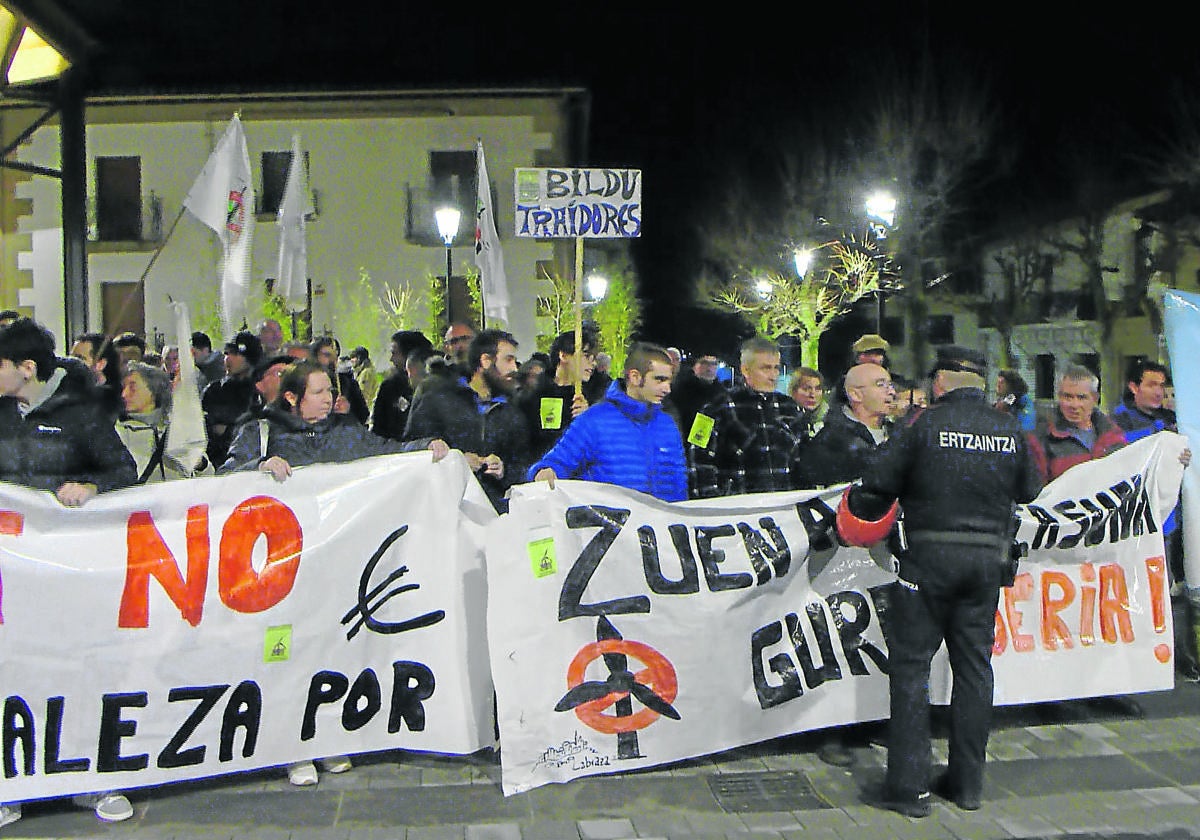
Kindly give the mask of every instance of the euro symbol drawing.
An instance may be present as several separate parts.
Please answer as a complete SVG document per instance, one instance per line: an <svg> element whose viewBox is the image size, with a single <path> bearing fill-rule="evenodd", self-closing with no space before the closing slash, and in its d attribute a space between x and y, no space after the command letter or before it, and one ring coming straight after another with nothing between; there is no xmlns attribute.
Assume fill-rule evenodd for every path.
<svg viewBox="0 0 1200 840"><path fill-rule="evenodd" d="M569 690L557 703L555 711L573 710L578 718L589 727L605 734L616 734L618 739L618 759L640 758L637 731L650 725L662 716L680 721L680 714L671 704L678 694L677 674L671 663L657 651L641 642L626 641L605 616L599 616L597 624L597 641L584 646L576 655L568 667L567 679ZM610 674L604 681L583 681L588 664L601 658ZM629 656L648 666L636 673L629 670ZM632 699L639 701L644 708L634 713ZM615 707L613 716L603 713L610 706Z"/></svg>
<svg viewBox="0 0 1200 840"><path fill-rule="evenodd" d="M397 596L420 588L420 584L413 583L396 586L377 599L386 589L409 572L408 566L401 566L388 574L383 581L368 591L373 573L383 557L394 543L407 532L408 526L404 525L387 536L366 564L359 581L356 605L342 617L341 624L345 625L353 621L347 633L347 640L351 639L365 626L371 631L382 634L395 634L436 624L445 618L445 610L435 610L413 618L398 622L386 622L375 619L374 614L387 602Z"/></svg>

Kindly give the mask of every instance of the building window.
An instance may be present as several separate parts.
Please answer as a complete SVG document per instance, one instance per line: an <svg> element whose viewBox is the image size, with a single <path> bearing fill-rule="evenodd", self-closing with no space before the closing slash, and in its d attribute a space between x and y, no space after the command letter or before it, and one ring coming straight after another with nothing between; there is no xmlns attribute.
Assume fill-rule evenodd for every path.
<svg viewBox="0 0 1200 840"><path fill-rule="evenodd" d="M1034 360L1035 386L1035 395L1037 399L1047 400L1055 398L1055 358L1053 354L1038 354Z"/></svg>
<svg viewBox="0 0 1200 840"><path fill-rule="evenodd" d="M927 334L929 342L934 345L949 344L954 344L954 315L935 315L927 318Z"/></svg>
<svg viewBox="0 0 1200 840"><path fill-rule="evenodd" d="M117 157L96 157L96 236L99 241L140 241L142 237L142 222L140 157L134 156Z"/></svg>
<svg viewBox="0 0 1200 840"><path fill-rule="evenodd" d="M906 339L905 327L906 319L902 316L885 316L882 320L882 336L893 346L904 346Z"/></svg>
<svg viewBox="0 0 1200 840"><path fill-rule="evenodd" d="M258 213L276 215L282 202L293 153L289 151L269 151L261 153L261 165L262 181L258 199ZM309 153L304 151L305 182L308 183L309 163Z"/></svg>
<svg viewBox="0 0 1200 840"><path fill-rule="evenodd" d="M475 209L476 156L474 151L430 151L430 192L435 208L448 205L458 208L464 215L473 217Z"/></svg>

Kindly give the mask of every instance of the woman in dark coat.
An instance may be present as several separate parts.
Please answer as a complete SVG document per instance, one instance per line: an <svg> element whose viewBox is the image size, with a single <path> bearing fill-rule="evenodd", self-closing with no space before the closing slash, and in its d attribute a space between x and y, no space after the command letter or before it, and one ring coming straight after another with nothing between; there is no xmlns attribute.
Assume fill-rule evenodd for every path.
<svg viewBox="0 0 1200 840"><path fill-rule="evenodd" d="M445 441L434 439L400 442L382 438L372 433L350 416L332 413L334 402L331 379L324 365L311 361L301 361L285 370L281 379L279 395L264 411L263 421L245 423L240 427L221 472L256 470L270 473L276 481L283 482L292 474L293 467L319 463L340 463L371 456L429 449L437 462L449 452ZM313 761L303 761L288 766L288 777L293 786L317 785L318 775ZM339 773L351 769L350 759L344 755L320 760L328 772Z"/></svg>
<svg viewBox="0 0 1200 840"><path fill-rule="evenodd" d="M294 467L317 463L340 463L371 456L430 449L436 462L449 452L448 444L438 439L426 438L405 442L394 441L377 436L349 416L332 413L334 400L331 381L327 369L317 362L301 361L286 370L283 374L278 398L264 409L262 423L246 423L240 427L221 472L257 469L271 474L279 481L286 480Z"/></svg>

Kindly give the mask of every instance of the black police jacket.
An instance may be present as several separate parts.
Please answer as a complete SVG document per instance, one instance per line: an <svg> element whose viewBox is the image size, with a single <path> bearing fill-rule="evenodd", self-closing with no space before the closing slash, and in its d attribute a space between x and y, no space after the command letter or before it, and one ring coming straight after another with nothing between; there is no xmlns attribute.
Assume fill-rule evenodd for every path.
<svg viewBox="0 0 1200 840"><path fill-rule="evenodd" d="M863 475L862 494L887 503L899 498L910 538L916 540L921 533L992 535L1007 540L1015 503L1031 502L1041 490L1041 480L1028 450L1025 436L1017 419L992 408L979 388L958 388L938 399L910 425L901 429L877 454ZM851 510L863 510L852 500Z"/></svg>

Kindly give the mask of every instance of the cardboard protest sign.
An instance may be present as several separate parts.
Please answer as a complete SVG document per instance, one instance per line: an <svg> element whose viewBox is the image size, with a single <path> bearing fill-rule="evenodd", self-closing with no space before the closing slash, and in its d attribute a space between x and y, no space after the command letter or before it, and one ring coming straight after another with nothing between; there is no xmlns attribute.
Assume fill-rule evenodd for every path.
<svg viewBox="0 0 1200 840"><path fill-rule="evenodd" d="M520 168L515 169L515 236L531 238L631 238L640 236L642 208L642 174L640 170L624 169L589 169L559 167L538 169Z"/></svg>

